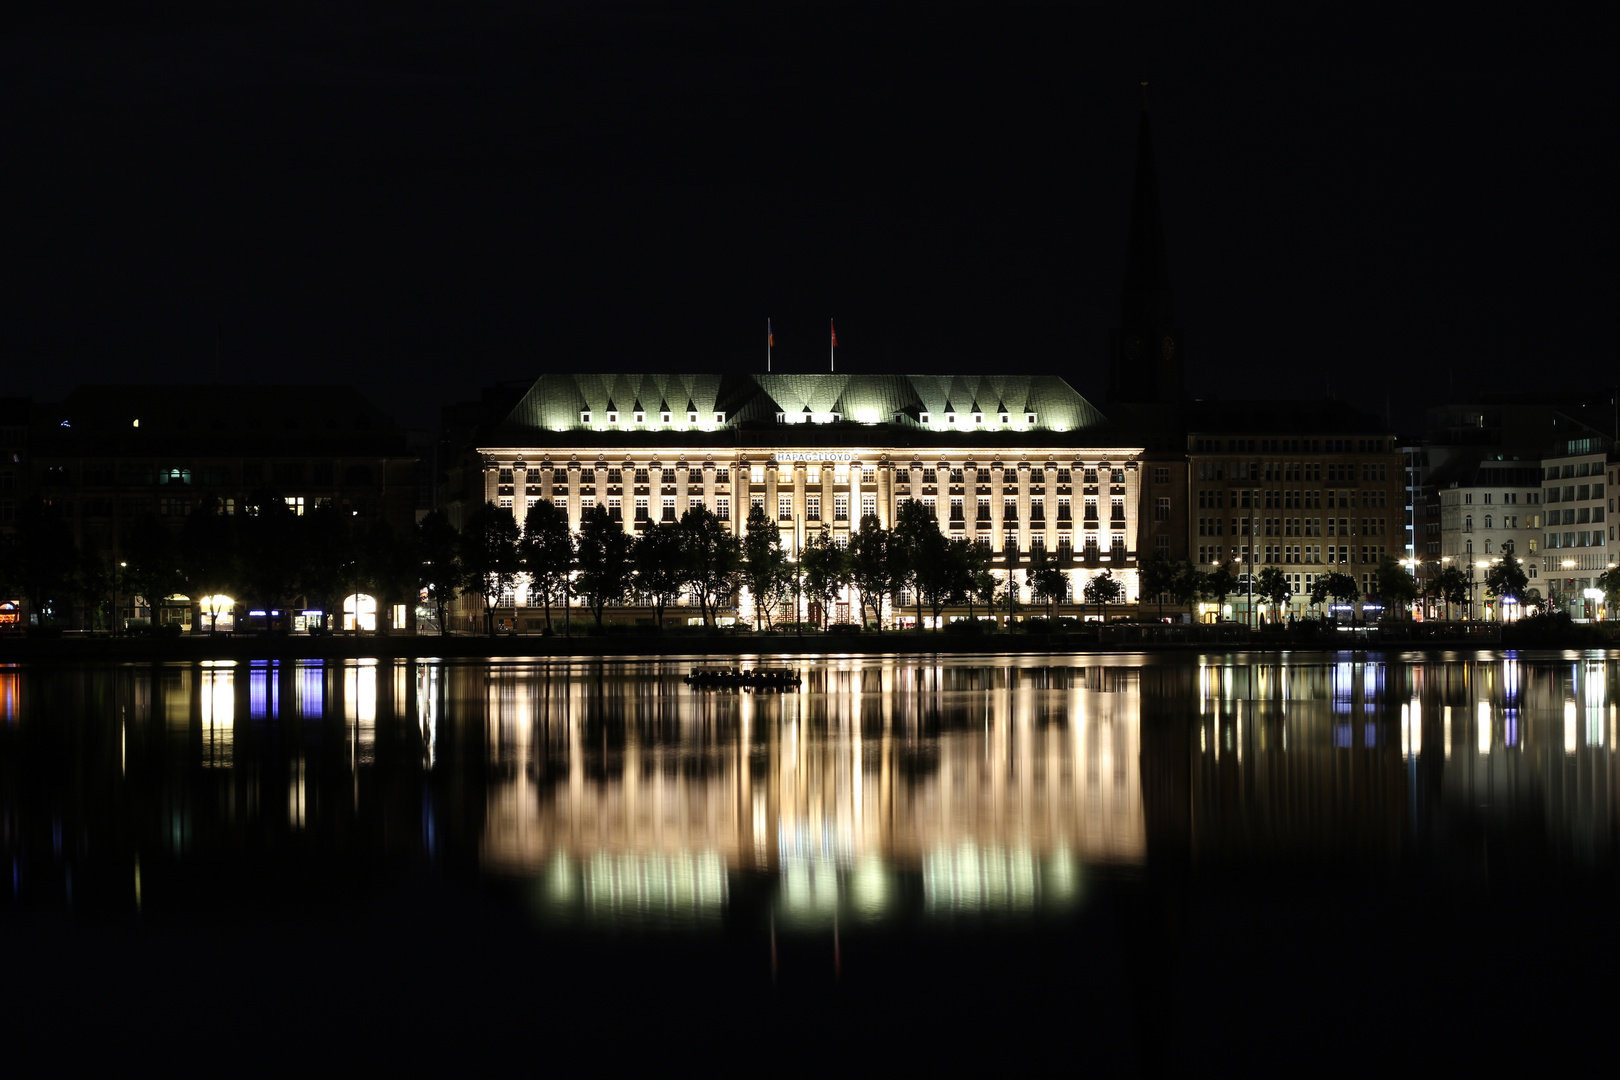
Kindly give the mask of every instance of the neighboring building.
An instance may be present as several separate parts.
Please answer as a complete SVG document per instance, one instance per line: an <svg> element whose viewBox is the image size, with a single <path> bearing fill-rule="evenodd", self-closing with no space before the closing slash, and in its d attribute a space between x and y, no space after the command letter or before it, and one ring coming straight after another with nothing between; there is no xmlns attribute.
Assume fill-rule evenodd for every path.
<svg viewBox="0 0 1620 1080"><path fill-rule="evenodd" d="M1206 567L1231 561L1241 576L1277 565L1289 580L1293 595L1287 613L1301 616L1310 609L1309 593L1319 575L1338 572L1354 576L1365 598L1377 594L1376 573L1384 558L1399 560L1404 554L1405 461L1394 438L1383 424L1336 401L1294 402L1197 403L1187 443L1191 496L1188 542L1197 564ZM1242 594L1229 599L1230 612L1205 611L1206 617L1248 618L1247 581Z"/></svg>
<svg viewBox="0 0 1620 1080"><path fill-rule="evenodd" d="M1549 587L1548 597L1557 609L1579 619L1595 619L1602 604L1594 579L1616 564L1617 551L1613 507L1614 463L1609 459L1613 441L1597 436L1585 436L1562 441L1553 454L1542 461L1542 501L1546 518L1541 571Z"/></svg>
<svg viewBox="0 0 1620 1080"><path fill-rule="evenodd" d="M1608 438L1607 421L1612 421L1615 401L1612 390L1580 394L1538 395L1519 392L1512 395L1486 394L1471 402L1449 404L1427 410L1423 444L1410 458L1421 490L1410 493L1417 575L1421 586L1454 561L1481 580L1486 569L1477 564L1500 557L1500 543L1510 541L1529 574L1537 572L1526 599L1534 601L1547 598L1545 538L1542 517L1542 458L1572 440ZM1485 553L1484 497L1492 497L1491 554ZM1473 509L1474 534L1462 532ZM1511 495L1519 500L1504 510L1500 499ZM1503 532L1502 521L1513 521L1512 532Z"/></svg>
<svg viewBox="0 0 1620 1080"><path fill-rule="evenodd" d="M29 454L19 479L27 497L39 498L68 524L78 548L116 560L124 534L136 519L150 512L176 528L206 500L215 500L228 515L266 495L284 500L298 515L326 501L350 511L361 527L382 519L401 531L414 527L417 492L416 458L403 430L351 386L190 386L82 386L60 402L33 406Z"/></svg>
<svg viewBox="0 0 1620 1080"><path fill-rule="evenodd" d="M1030 599L1022 571L1037 550L1061 562L1077 599L1089 578L1109 570L1126 584L1128 601L1137 600L1137 511L1141 482L1139 448L1112 443L1100 412L1062 380L1052 377L825 375L551 375L540 377L508 412L493 414L478 428L459 464L447 471L446 507L455 521L484 501L511 510L519 520L539 498L564 507L575 530L586 510L602 505L631 532L677 519L700 503L742 535L751 506L762 505L781 530L784 548L792 555L824 527L843 545L868 513L890 527L903 500L918 500L933 511L944 534L984 544L993 554L994 574L1013 580ZM854 618L859 607L847 596L827 620ZM509 600L520 608L527 597L522 585ZM904 625L915 613L896 610L892 619Z"/></svg>
<svg viewBox="0 0 1620 1080"><path fill-rule="evenodd" d="M1468 467L1464 479L1454 480L1438 491L1441 511L1439 563L1461 567L1472 583L1470 601L1473 615L1490 618L1509 617L1484 592L1484 579L1491 565L1510 553L1522 563L1532 591L1541 589L1538 552L1542 543L1541 473L1537 462L1488 460Z"/></svg>

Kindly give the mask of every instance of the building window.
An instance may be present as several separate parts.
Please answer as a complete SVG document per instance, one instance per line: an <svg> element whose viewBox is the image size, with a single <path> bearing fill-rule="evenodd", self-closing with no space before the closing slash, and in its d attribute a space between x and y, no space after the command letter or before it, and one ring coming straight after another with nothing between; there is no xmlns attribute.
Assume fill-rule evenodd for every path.
<svg viewBox="0 0 1620 1080"><path fill-rule="evenodd" d="M991 521L990 500L989 496L979 496L977 500L977 521L983 523L987 523Z"/></svg>
<svg viewBox="0 0 1620 1080"><path fill-rule="evenodd" d="M1156 484L1165 484L1169 482L1169 467L1155 467L1153 473L1153 482Z"/></svg>
<svg viewBox="0 0 1620 1080"><path fill-rule="evenodd" d="M594 496L582 496L580 500L581 512L581 517L583 518L589 515L595 508L595 500Z"/></svg>
<svg viewBox="0 0 1620 1080"><path fill-rule="evenodd" d="M806 497L806 512L807 520L812 521L821 521L821 496L817 495L810 495Z"/></svg>
<svg viewBox="0 0 1620 1080"><path fill-rule="evenodd" d="M302 516L305 511L305 501L304 497L287 497L283 500L293 511L295 515Z"/></svg>
<svg viewBox="0 0 1620 1080"><path fill-rule="evenodd" d="M1003 518L1005 522L1018 522L1018 505L1016 499L1004 499Z"/></svg>
<svg viewBox="0 0 1620 1080"><path fill-rule="evenodd" d="M1170 498L1156 498L1154 509L1154 519L1157 521L1168 521L1170 517Z"/></svg>
<svg viewBox="0 0 1620 1080"><path fill-rule="evenodd" d="M963 498L959 496L952 496L950 503L950 520L953 522L962 522L964 519Z"/></svg>
<svg viewBox="0 0 1620 1080"><path fill-rule="evenodd" d="M792 496L788 495L778 495L778 517L779 521L793 521L793 515Z"/></svg>
<svg viewBox="0 0 1620 1080"><path fill-rule="evenodd" d="M764 470L763 466L753 466L750 470L750 482L756 484L760 484L764 483Z"/></svg>
<svg viewBox="0 0 1620 1080"><path fill-rule="evenodd" d="M1154 547L1157 552L1168 553L1170 545L1170 539L1167 535L1154 536Z"/></svg>
<svg viewBox="0 0 1620 1080"><path fill-rule="evenodd" d="M716 496L716 503L715 514L718 520L723 521L731 521L731 516L730 505L731 501L728 496Z"/></svg>
<svg viewBox="0 0 1620 1080"><path fill-rule="evenodd" d="M1030 521L1033 523L1043 523L1045 519L1044 510L1044 498L1041 496L1033 496L1030 501Z"/></svg>
<svg viewBox="0 0 1620 1080"><path fill-rule="evenodd" d="M1059 496L1057 502L1057 520L1061 522L1066 522L1071 520L1071 500L1069 496Z"/></svg>
<svg viewBox="0 0 1620 1080"><path fill-rule="evenodd" d="M622 499L619 497L607 497L607 504L608 513L611 520L622 522Z"/></svg>
<svg viewBox="0 0 1620 1080"><path fill-rule="evenodd" d="M1084 512L1084 521L1091 522L1096 522L1098 519L1098 501L1096 497L1085 497Z"/></svg>
<svg viewBox="0 0 1620 1080"><path fill-rule="evenodd" d="M636 496L634 499L634 520L639 523L647 521L649 514L649 501L647 496Z"/></svg>
<svg viewBox="0 0 1620 1080"><path fill-rule="evenodd" d="M877 511L876 499L875 495L863 495L861 498L861 510L863 518L866 516L875 516Z"/></svg>
<svg viewBox="0 0 1620 1080"><path fill-rule="evenodd" d="M672 496L664 496L662 502L662 515L661 520L664 522L673 522L676 520L675 509L675 498Z"/></svg>
<svg viewBox="0 0 1620 1080"><path fill-rule="evenodd" d="M834 521L849 521L849 497L846 495L834 495Z"/></svg>
<svg viewBox="0 0 1620 1080"><path fill-rule="evenodd" d="M862 484L871 484L875 483L875 466L864 466L861 471Z"/></svg>
<svg viewBox="0 0 1620 1080"><path fill-rule="evenodd" d="M1124 502L1123 498L1116 497L1111 499L1111 521L1116 522L1123 522L1125 519Z"/></svg>

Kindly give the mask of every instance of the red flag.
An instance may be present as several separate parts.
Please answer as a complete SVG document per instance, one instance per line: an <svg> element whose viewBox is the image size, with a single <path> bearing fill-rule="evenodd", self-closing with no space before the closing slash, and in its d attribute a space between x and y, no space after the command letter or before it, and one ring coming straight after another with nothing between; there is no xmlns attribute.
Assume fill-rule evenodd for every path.
<svg viewBox="0 0 1620 1080"><path fill-rule="evenodd" d="M834 348L838 345L836 334L836 330L832 320L829 319L831 331L831 344Z"/></svg>

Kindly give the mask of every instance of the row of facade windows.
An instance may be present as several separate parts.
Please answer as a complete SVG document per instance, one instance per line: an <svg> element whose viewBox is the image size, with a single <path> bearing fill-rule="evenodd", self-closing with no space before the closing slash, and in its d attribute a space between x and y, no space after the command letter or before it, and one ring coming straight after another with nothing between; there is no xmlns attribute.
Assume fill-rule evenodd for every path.
<svg viewBox="0 0 1620 1080"><path fill-rule="evenodd" d="M1198 489L1196 496L1199 509L1246 509L1253 508L1276 509L1322 509L1325 504L1327 508L1351 508L1358 505L1362 508L1387 508L1389 492L1385 489L1243 489Z"/></svg>

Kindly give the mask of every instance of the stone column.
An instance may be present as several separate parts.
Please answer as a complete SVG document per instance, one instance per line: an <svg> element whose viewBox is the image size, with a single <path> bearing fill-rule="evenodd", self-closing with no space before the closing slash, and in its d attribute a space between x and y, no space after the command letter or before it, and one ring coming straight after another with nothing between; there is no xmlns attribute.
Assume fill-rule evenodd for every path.
<svg viewBox="0 0 1620 1080"><path fill-rule="evenodd" d="M1029 549L1032 530L1030 519L1030 463L1026 460L1018 462L1018 487L1019 547L1023 552Z"/></svg>
<svg viewBox="0 0 1620 1080"><path fill-rule="evenodd" d="M568 495L566 509L570 532L577 532L581 524L581 505L580 500L581 466L577 459L569 462L567 467L568 479Z"/></svg>
<svg viewBox="0 0 1620 1080"><path fill-rule="evenodd" d="M885 529L893 526L895 519L894 506L894 487L891 462L884 461L877 465L877 483L876 496L879 521ZM860 513L858 505L859 497L858 475L853 464L851 469L852 485L852 518L857 524Z"/></svg>
<svg viewBox="0 0 1620 1080"><path fill-rule="evenodd" d="M1003 550L1004 522L1004 500L1005 494L1003 465L998 461L991 466L991 506L991 519L990 524L992 550Z"/></svg>
<svg viewBox="0 0 1620 1080"><path fill-rule="evenodd" d="M788 551L790 557L803 550L805 539L804 531L806 524L807 465L802 461L794 464L794 478L793 507L794 519Z"/></svg>

